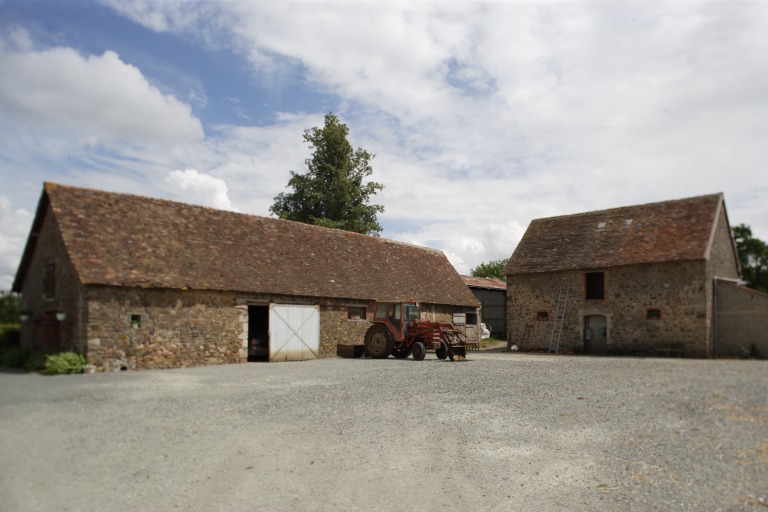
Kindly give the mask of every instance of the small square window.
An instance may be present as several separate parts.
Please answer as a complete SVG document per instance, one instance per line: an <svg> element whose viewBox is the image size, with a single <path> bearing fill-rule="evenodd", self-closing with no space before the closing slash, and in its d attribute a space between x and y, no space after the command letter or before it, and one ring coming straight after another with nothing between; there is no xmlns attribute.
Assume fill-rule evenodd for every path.
<svg viewBox="0 0 768 512"><path fill-rule="evenodd" d="M536 314L536 320L539 321L549 321L549 315L548 311L538 311Z"/></svg>
<svg viewBox="0 0 768 512"><path fill-rule="evenodd" d="M466 321L467 325L477 325L478 321L478 317L477 313L466 313Z"/></svg>
<svg viewBox="0 0 768 512"><path fill-rule="evenodd" d="M661 310L657 308L649 308L646 313L646 319L649 320L660 320L661 318Z"/></svg>
<svg viewBox="0 0 768 512"><path fill-rule="evenodd" d="M366 308L359 306L347 306L347 318L350 320L366 320Z"/></svg>
<svg viewBox="0 0 768 512"><path fill-rule="evenodd" d="M131 314L130 317L130 322L131 328L137 329L141 327L141 315L139 314Z"/></svg>

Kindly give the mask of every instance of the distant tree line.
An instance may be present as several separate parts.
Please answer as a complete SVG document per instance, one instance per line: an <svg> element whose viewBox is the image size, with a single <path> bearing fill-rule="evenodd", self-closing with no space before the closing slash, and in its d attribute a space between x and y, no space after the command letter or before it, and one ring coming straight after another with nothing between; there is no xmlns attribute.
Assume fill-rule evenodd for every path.
<svg viewBox="0 0 768 512"><path fill-rule="evenodd" d="M19 322L20 301L19 296L16 294L0 291L0 324L15 324Z"/></svg>
<svg viewBox="0 0 768 512"><path fill-rule="evenodd" d="M492 278L502 280L507 279L504 273L504 269L508 261L508 258L486 262L484 262L478 265L478 266L471 270L471 275L475 277L479 277Z"/></svg>
<svg viewBox="0 0 768 512"><path fill-rule="evenodd" d="M763 241L753 236L750 227L744 224L740 224L732 228L733 237L737 250L742 272L742 277L747 283L749 287L762 292L768 292L768 245Z"/></svg>

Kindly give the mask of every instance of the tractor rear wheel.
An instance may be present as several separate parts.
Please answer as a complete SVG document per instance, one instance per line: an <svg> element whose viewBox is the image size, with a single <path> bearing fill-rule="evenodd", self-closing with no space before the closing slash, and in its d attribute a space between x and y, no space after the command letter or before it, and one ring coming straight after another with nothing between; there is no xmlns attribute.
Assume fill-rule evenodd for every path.
<svg viewBox="0 0 768 512"><path fill-rule="evenodd" d="M424 359L426 354L426 347L423 342L418 341L413 344L412 350L413 360L420 361Z"/></svg>
<svg viewBox="0 0 768 512"><path fill-rule="evenodd" d="M392 353L393 347L393 342L392 335L386 327L378 324L375 324L369 328L365 336L365 345L367 354L372 358L381 359L386 358Z"/></svg>
<svg viewBox="0 0 768 512"><path fill-rule="evenodd" d="M442 360L446 358L448 356L448 352L446 346L442 343L441 342L439 346L435 351L435 355L436 353L437 358Z"/></svg>

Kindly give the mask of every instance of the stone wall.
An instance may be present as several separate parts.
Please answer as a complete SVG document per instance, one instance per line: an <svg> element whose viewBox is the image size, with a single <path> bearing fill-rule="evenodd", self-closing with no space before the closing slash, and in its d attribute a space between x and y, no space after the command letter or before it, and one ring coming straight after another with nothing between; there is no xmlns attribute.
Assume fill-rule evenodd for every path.
<svg viewBox="0 0 768 512"><path fill-rule="evenodd" d="M667 351L678 352L691 357L706 357L709 337L707 322L708 307L704 260L700 262L688 262L630 266L605 269L605 300L586 300L584 271L570 271L508 276L507 314L510 340L524 350L544 350L548 348L554 323L559 291L563 288L570 290L560 341L560 352L583 352L585 339L584 318L590 315L603 315L607 323L607 352L618 354L651 354ZM649 310L659 310L659 319L648 318ZM547 320L540 320L539 312L546 312Z"/></svg>
<svg viewBox="0 0 768 512"><path fill-rule="evenodd" d="M247 295L225 292L126 288L102 286L90 286L86 293L88 327L87 338L87 358L105 371L124 369L147 368L172 368L243 362L247 361L248 305L288 304L319 305L320 324L319 357L335 357L338 343L362 343L374 313L374 302L273 295ZM467 309L436 305L423 305L422 317L450 323L453 311ZM366 318L350 319L348 313L350 307L366 307Z"/></svg>
<svg viewBox="0 0 768 512"><path fill-rule="evenodd" d="M732 239L724 208L721 207L706 264L707 296L708 304L714 304L714 278L738 279L740 275L738 264L738 259ZM714 342L715 335L714 330L716 322L714 318L714 308L709 308L707 313L707 329L710 334L709 342L707 348L707 355L712 356L717 355L715 351Z"/></svg>
<svg viewBox="0 0 768 512"><path fill-rule="evenodd" d="M710 282L715 277L735 279L739 277L738 258L732 240L727 220L723 209L718 218L716 227L707 261L707 273Z"/></svg>
<svg viewBox="0 0 768 512"><path fill-rule="evenodd" d="M89 361L106 370L146 368L174 368L239 362L243 359L240 314L236 306L233 293L126 288L100 286L87 288L88 327L87 332L87 356Z"/></svg>
<svg viewBox="0 0 768 512"><path fill-rule="evenodd" d="M66 253L63 242L52 213L48 210L36 240L36 247L22 286L21 309L29 313L29 319L21 324L21 345L26 348L54 352L65 350L72 350L83 352L85 348L82 333L84 322L84 307L81 299L82 289L73 266ZM46 274L46 269L50 264L53 269L53 281L47 285L53 295L44 294L44 281ZM59 321L54 312L64 313L64 320Z"/></svg>
<svg viewBox="0 0 768 512"><path fill-rule="evenodd" d="M370 326L374 313L374 302L362 303L358 301L351 301L347 303L343 301L326 301L321 305L320 318L320 357L336 357L336 348L339 343L362 344L367 330ZM348 319L347 311L347 306L366 306L366 319Z"/></svg>
<svg viewBox="0 0 768 512"><path fill-rule="evenodd" d="M764 359L768 358L768 294L763 293L729 283L720 281L717 285L716 344L716 356L723 357L755 357Z"/></svg>

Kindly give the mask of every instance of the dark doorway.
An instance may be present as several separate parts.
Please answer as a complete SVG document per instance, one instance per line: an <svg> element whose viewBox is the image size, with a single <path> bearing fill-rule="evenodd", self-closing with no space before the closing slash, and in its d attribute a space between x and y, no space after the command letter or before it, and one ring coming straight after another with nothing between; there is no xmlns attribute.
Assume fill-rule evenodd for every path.
<svg viewBox="0 0 768 512"><path fill-rule="evenodd" d="M603 272L589 272L585 274L585 289L586 293L585 300L605 300L605 276Z"/></svg>
<svg viewBox="0 0 768 512"><path fill-rule="evenodd" d="M248 362L259 361L265 362L269 360L269 306L248 306Z"/></svg>
<svg viewBox="0 0 768 512"><path fill-rule="evenodd" d="M47 352L56 352L60 350L60 321L52 314L48 314L33 321L33 343L31 348L41 350Z"/></svg>
<svg viewBox="0 0 768 512"><path fill-rule="evenodd" d="M601 315L589 315L584 318L584 353L587 354L599 355L607 353L607 342L608 338L607 325L607 320L605 316Z"/></svg>

